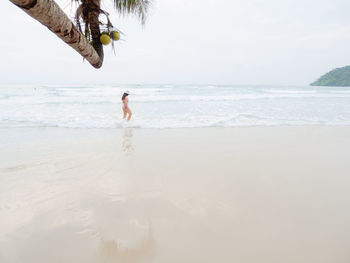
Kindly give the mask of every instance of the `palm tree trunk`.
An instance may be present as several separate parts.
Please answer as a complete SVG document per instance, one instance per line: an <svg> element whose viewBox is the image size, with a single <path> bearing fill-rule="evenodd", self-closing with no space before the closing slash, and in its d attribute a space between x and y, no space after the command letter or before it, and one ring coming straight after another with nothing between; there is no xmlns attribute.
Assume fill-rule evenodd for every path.
<svg viewBox="0 0 350 263"><path fill-rule="evenodd" d="M72 22L54 0L9 0L28 14L41 23L54 33L66 43L74 49L86 59L90 62L90 64L96 68L101 68L103 61L103 52L101 43L97 44L95 43L95 39L92 47L88 41L79 31ZM98 38L96 35L94 39ZM98 21L98 14L97 19Z"/></svg>
<svg viewBox="0 0 350 263"><path fill-rule="evenodd" d="M100 6L101 0L92 0L88 1L87 0L86 10L82 10L87 12L89 25L90 25L90 29L92 38L92 44L94 48L98 54L101 60L103 61L104 55L102 43L100 41L100 20L99 22Z"/></svg>

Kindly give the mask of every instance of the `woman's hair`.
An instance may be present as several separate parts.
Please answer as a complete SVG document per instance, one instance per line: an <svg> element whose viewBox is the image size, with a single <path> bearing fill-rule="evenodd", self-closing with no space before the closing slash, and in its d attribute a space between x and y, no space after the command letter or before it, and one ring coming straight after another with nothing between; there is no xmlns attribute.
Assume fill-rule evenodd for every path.
<svg viewBox="0 0 350 263"><path fill-rule="evenodd" d="M122 97L122 101L123 100L130 94L124 93Z"/></svg>

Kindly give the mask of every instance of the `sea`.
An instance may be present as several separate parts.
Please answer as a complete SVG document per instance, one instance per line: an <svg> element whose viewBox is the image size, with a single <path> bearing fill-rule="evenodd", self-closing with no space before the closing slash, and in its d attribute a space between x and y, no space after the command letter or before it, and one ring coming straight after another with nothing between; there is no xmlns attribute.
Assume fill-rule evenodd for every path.
<svg viewBox="0 0 350 263"><path fill-rule="evenodd" d="M281 86L257 85L79 85L25 85L21 86L0 86L0 128L45 127L86 128L103 128L116 129L125 127L162 129L169 128L224 127L259 126L314 125L350 125L350 87ZM125 90L130 90L129 105L133 113L132 120L128 122L122 119L122 107L121 96Z"/></svg>

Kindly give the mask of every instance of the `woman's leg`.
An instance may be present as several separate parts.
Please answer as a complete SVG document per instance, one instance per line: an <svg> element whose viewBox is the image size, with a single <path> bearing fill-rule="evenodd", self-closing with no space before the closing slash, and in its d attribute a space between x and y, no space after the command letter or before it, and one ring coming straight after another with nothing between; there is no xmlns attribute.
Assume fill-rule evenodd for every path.
<svg viewBox="0 0 350 263"><path fill-rule="evenodd" d="M125 119L127 115L127 111L123 108L123 119Z"/></svg>
<svg viewBox="0 0 350 263"><path fill-rule="evenodd" d="M129 115L127 119L128 120L130 120L132 115L132 113L130 109L128 107L127 112Z"/></svg>

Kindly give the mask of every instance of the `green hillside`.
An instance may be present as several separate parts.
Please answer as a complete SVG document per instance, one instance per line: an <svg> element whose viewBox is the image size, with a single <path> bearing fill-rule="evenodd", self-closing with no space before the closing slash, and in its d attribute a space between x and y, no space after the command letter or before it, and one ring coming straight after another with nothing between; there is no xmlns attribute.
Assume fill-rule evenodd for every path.
<svg viewBox="0 0 350 263"><path fill-rule="evenodd" d="M322 76L317 80L309 85L314 86L338 86L345 87L350 86L350 66L344 66L346 67L337 68L327 73Z"/></svg>

